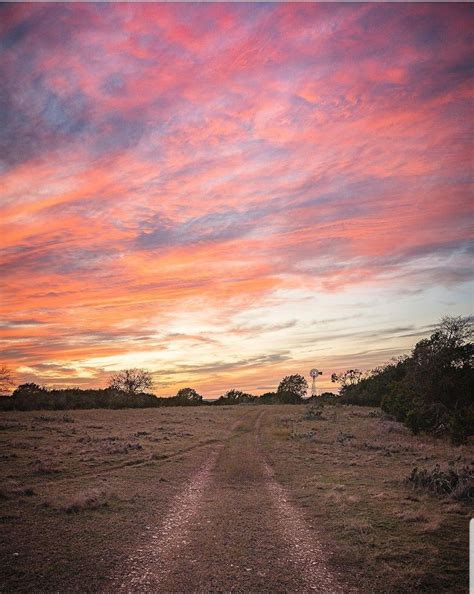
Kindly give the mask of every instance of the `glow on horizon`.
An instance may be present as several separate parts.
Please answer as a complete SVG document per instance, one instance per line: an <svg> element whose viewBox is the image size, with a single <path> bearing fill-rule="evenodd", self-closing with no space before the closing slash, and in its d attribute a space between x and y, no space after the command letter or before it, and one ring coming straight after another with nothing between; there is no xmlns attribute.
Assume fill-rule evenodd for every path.
<svg viewBox="0 0 474 594"><path fill-rule="evenodd" d="M472 45L472 8L467 4L70 4L17 3L1 6L0 42L3 87L0 168L2 243L2 276L0 330L3 341L2 362L15 369L17 382L33 381L53 386L105 386L110 372L135 365L153 370L157 395L171 395L188 384L210 398L234 387L258 393L274 389L285 374L324 370L317 387L331 390L330 374L352 366L369 369L409 350L444 315L472 314Z"/></svg>

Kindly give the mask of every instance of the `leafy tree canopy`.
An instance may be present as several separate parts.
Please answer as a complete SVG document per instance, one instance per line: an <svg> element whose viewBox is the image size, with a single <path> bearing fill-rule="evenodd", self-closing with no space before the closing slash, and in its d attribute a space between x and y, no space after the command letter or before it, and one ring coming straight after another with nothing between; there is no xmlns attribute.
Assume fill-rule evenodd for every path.
<svg viewBox="0 0 474 594"><path fill-rule="evenodd" d="M278 397L281 402L288 402L288 403L300 401L307 394L308 384L305 378L299 374L295 374L284 377L280 383L277 390Z"/></svg>

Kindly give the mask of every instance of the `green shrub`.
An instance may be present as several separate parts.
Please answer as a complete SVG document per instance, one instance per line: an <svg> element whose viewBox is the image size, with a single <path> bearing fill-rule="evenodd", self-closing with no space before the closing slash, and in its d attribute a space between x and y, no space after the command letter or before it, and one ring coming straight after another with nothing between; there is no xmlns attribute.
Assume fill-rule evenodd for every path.
<svg viewBox="0 0 474 594"><path fill-rule="evenodd" d="M394 417L398 422L404 422L411 408L414 396L409 389L408 391L402 383L391 383L388 388L388 392L382 400L381 407L384 412Z"/></svg>
<svg viewBox="0 0 474 594"><path fill-rule="evenodd" d="M439 402L429 403L420 398L414 399L406 416L405 423L410 430L415 434L421 431L435 432L441 434L448 430L449 422L449 412L445 405Z"/></svg>
<svg viewBox="0 0 474 594"><path fill-rule="evenodd" d="M451 436L451 440L454 445L460 445L466 443L470 436L474 435L474 404L467 407L457 409L451 416L449 423L449 428Z"/></svg>

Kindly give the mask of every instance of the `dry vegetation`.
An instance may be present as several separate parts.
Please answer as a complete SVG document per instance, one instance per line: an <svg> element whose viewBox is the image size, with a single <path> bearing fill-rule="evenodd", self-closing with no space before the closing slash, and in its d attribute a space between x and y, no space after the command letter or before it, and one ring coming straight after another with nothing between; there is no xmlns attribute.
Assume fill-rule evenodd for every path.
<svg viewBox="0 0 474 594"><path fill-rule="evenodd" d="M447 442L424 436L413 437L401 424L384 419L377 409L335 406L312 410L305 406L284 405L120 410L90 410L41 414L37 411L0 414L1 469L0 510L0 591L48 590L67 591L100 591L134 548L139 549L148 530L160 523L172 501L218 443L225 443L216 470L216 477L228 491L223 502L244 484L251 487L259 471L251 452L256 446L253 420L262 413L261 441L265 456L274 468L276 478L285 486L328 550L333 571L343 577L349 589L363 591L465 591L467 587L468 522L473 505L450 494L435 493L407 482L414 467L450 469L473 468L473 445L454 447ZM222 524L235 538L222 538L238 555L243 508L235 507L232 518L224 517L229 507L222 506ZM196 526L196 551L208 550L211 557L219 540L204 545L198 541L205 532ZM210 539L221 502L208 502ZM258 540L263 527L253 533L247 526L247 534ZM239 570L238 566L222 569L222 573ZM238 428L237 419L246 421Z"/></svg>
<svg viewBox="0 0 474 594"><path fill-rule="evenodd" d="M228 434L229 426L246 411L234 409L184 409L98 410L38 413L38 411L0 414L1 473L0 506L0 591L49 590L100 590L114 569L140 541L149 526L158 522L191 473L206 459L209 449Z"/></svg>
<svg viewBox="0 0 474 594"><path fill-rule="evenodd" d="M407 480L414 467L463 469L470 468L472 478L474 459L472 445L454 447L447 442L427 436L414 436L401 424L385 419L378 409L343 406L328 406L312 410L274 406L272 414L265 417L264 442L267 456L275 468L277 478L290 489L298 505L304 508L307 518L320 528L320 536L331 553L332 566L336 571L343 567L348 585L360 591L408 592L417 591L466 591L468 583L468 525L472 512L472 502L456 500L455 494L441 496L422 488L416 488Z"/></svg>

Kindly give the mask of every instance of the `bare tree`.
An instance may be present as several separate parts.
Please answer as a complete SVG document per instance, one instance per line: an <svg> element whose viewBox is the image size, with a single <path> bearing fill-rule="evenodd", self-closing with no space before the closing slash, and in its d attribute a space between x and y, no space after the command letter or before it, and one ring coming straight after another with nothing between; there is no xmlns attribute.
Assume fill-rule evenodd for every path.
<svg viewBox="0 0 474 594"><path fill-rule="evenodd" d="M7 366L1 365L0 368L0 395L5 395L9 393L11 389L14 385L13 374L11 370Z"/></svg>
<svg viewBox="0 0 474 594"><path fill-rule="evenodd" d="M451 316L444 316L439 323L437 328L439 335L443 342L443 346L447 347L456 348L462 346L471 340L473 336L473 317Z"/></svg>
<svg viewBox="0 0 474 594"><path fill-rule="evenodd" d="M109 383L109 388L110 388L124 392L130 395L138 394L148 389L152 388L153 384L151 373L148 370L144 369L133 368L119 371L112 376Z"/></svg>
<svg viewBox="0 0 474 594"><path fill-rule="evenodd" d="M339 374L333 373L331 376L331 381L334 383L340 383L343 388L344 388L350 385L354 385L359 383L362 378L363 373L357 369L350 369Z"/></svg>

